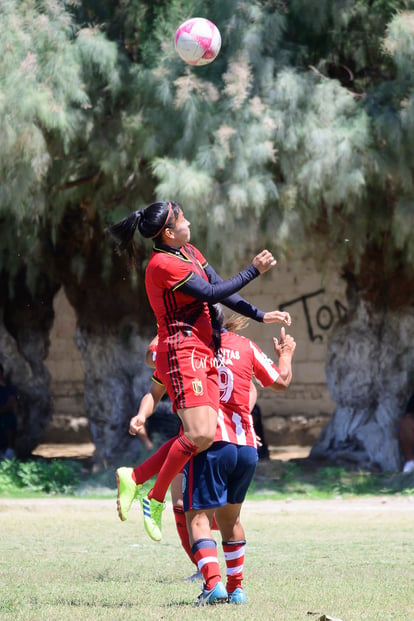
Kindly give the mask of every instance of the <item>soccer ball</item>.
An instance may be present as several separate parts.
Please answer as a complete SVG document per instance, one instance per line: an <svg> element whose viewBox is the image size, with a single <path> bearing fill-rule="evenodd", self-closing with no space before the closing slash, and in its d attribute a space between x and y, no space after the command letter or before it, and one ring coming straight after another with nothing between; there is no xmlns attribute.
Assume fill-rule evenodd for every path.
<svg viewBox="0 0 414 621"><path fill-rule="evenodd" d="M187 20L179 26L175 34L175 49L182 60L188 64L195 66L205 65L211 63L217 56L221 47L221 37L220 32L214 23L204 18L197 18Z"/></svg>

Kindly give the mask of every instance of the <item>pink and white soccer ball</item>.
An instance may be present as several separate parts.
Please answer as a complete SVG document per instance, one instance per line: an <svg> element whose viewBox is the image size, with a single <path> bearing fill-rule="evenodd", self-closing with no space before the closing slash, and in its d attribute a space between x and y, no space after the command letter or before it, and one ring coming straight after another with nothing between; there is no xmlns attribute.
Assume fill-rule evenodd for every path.
<svg viewBox="0 0 414 621"><path fill-rule="evenodd" d="M188 20L181 24L177 30L175 36L175 49L182 60L188 64L195 66L205 65L211 63L217 56L221 47L221 37L220 32L216 25L208 19L197 17Z"/></svg>

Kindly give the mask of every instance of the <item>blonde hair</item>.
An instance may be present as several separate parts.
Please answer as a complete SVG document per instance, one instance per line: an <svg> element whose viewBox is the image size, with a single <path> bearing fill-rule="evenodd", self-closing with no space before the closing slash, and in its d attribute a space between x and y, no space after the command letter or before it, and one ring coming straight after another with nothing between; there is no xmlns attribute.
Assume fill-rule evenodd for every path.
<svg viewBox="0 0 414 621"><path fill-rule="evenodd" d="M224 328L229 331L233 332L237 332L242 330L246 328L249 324L248 317L242 316L236 314L232 314L224 323Z"/></svg>

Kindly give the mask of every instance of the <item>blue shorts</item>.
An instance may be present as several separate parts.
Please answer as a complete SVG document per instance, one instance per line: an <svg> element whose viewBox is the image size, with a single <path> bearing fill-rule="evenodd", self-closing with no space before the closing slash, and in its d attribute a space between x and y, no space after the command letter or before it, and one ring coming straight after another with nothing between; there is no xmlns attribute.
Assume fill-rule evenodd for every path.
<svg viewBox="0 0 414 621"><path fill-rule="evenodd" d="M213 443L209 449L200 453L191 459L184 468L183 493L184 511L215 508L228 504L238 504L244 501L249 486L254 475L258 459L257 449L253 447L236 445L221 441Z"/></svg>

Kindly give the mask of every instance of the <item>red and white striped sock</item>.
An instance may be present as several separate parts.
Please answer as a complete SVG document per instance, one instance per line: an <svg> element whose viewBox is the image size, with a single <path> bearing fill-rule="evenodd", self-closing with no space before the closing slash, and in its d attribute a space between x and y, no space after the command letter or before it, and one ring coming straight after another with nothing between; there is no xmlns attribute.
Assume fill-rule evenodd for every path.
<svg viewBox="0 0 414 621"><path fill-rule="evenodd" d="M217 545L214 539L207 538L203 538L195 541L191 549L197 563L198 569L202 573L206 589L211 590L221 579L220 569L217 554Z"/></svg>
<svg viewBox="0 0 414 621"><path fill-rule="evenodd" d="M242 588L243 572L245 552L246 540L230 542L223 541L222 544L226 565L226 571L227 581L226 588L228 593L232 593L237 588Z"/></svg>

